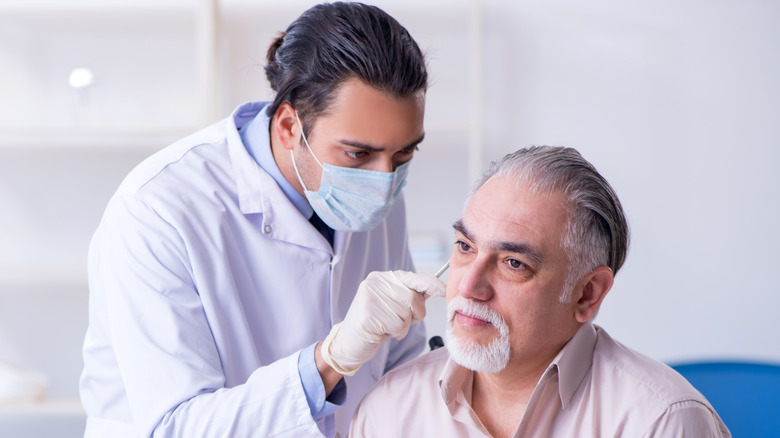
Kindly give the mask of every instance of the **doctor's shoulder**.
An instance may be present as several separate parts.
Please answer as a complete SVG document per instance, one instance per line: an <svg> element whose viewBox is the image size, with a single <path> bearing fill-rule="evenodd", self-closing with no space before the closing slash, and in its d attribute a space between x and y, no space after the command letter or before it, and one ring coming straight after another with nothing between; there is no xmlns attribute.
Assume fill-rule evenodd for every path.
<svg viewBox="0 0 780 438"><path fill-rule="evenodd" d="M161 196L165 196L165 191L170 190L178 194L193 184L195 179L203 178L203 167L229 165L230 159L228 155L227 141L224 134L225 130L224 120L180 139L145 158L130 171L120 184L114 196L128 196L143 197L142 192L155 192L159 191Z"/></svg>

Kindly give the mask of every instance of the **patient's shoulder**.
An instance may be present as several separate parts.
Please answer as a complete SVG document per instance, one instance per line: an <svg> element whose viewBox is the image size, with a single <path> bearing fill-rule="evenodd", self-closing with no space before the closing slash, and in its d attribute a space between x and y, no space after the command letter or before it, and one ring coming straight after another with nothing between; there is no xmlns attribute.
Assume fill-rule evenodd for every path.
<svg viewBox="0 0 780 438"><path fill-rule="evenodd" d="M425 428L430 426L430 416L445 415L446 406L442 398L439 381L449 358L446 348L440 348L414 359L388 372L365 396L360 403L352 420L350 436L373 437L420 436L436 436L435 431L426 435ZM389 406L392 410L392 416L388 416ZM403 421L389 420L403 418ZM442 409L441 413L436 409Z"/></svg>
<svg viewBox="0 0 780 438"><path fill-rule="evenodd" d="M426 353L390 371L382 377L367 395L366 399L383 399L409 396L412 387L416 391L431 391L438 387L438 383L450 356L445 348L439 348L433 351Z"/></svg>
<svg viewBox="0 0 780 438"><path fill-rule="evenodd" d="M394 383L405 381L431 380L437 382L447 362L449 355L446 348L442 347L422 355L392 370L385 375L380 382L386 381L390 381Z"/></svg>

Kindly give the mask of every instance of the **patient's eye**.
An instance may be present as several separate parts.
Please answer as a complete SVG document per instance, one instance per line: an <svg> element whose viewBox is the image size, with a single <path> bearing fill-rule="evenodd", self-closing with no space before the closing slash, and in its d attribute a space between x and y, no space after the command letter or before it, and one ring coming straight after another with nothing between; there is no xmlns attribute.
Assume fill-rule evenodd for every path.
<svg viewBox="0 0 780 438"><path fill-rule="evenodd" d="M508 259L507 262L511 268L516 269L520 269L526 266L523 262L516 259Z"/></svg>
<svg viewBox="0 0 780 438"><path fill-rule="evenodd" d="M471 250L471 246L467 243L461 240L457 240L455 243L457 249L461 252L468 252Z"/></svg>

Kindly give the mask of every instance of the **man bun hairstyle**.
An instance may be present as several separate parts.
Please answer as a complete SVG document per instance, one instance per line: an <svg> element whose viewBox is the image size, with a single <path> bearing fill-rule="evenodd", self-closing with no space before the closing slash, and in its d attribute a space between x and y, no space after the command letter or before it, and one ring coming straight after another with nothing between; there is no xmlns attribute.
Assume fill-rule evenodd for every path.
<svg viewBox="0 0 780 438"><path fill-rule="evenodd" d="M407 97L420 90L427 90L428 77L425 59L418 45L403 26L378 7L357 3L336 2L316 5L306 11L272 42L267 53L266 75L276 96L266 113L272 118L282 103L289 102L298 112L307 134L314 119L326 114L338 87L351 78L356 78L378 90L397 97Z"/></svg>

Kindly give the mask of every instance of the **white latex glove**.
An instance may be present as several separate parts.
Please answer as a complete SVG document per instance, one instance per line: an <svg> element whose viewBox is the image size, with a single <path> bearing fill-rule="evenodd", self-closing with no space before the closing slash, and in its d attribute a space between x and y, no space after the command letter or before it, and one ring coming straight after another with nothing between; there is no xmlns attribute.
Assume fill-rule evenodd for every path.
<svg viewBox="0 0 780 438"><path fill-rule="evenodd" d="M428 296L446 296L446 285L433 275L425 275L404 271L391 272L371 272L361 284L344 320L333 326L321 347L322 358L335 370L344 375L353 375L362 365L373 357L381 345L392 336L400 340L406 335L411 325L422 320L425 315L425 301Z"/></svg>

